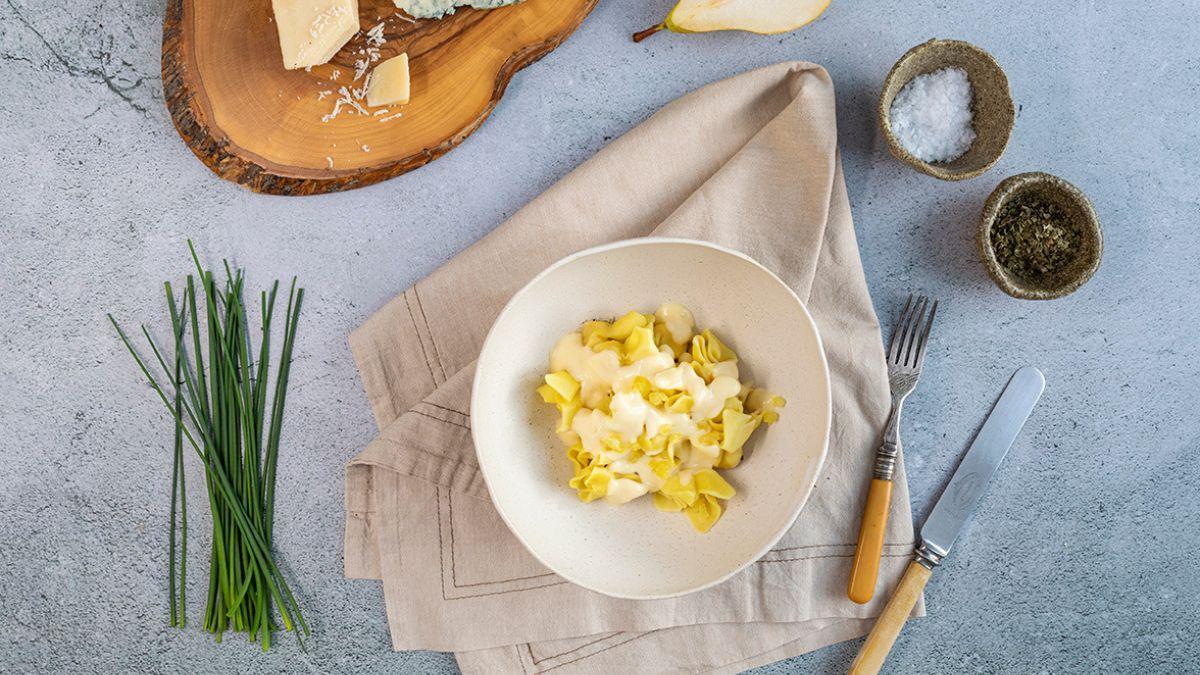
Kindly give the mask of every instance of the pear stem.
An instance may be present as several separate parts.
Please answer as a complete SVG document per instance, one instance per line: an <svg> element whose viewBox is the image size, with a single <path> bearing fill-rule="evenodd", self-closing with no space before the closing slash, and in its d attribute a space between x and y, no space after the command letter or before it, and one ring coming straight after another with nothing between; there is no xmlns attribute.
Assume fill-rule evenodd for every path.
<svg viewBox="0 0 1200 675"><path fill-rule="evenodd" d="M665 23L661 23L636 33L632 37L633 41L639 43L648 37L666 28Z"/></svg>

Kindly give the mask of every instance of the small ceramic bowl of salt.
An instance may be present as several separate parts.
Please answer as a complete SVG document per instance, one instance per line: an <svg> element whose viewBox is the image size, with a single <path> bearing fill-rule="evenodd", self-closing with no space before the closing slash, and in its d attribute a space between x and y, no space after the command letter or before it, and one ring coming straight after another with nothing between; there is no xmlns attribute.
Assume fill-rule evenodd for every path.
<svg viewBox="0 0 1200 675"><path fill-rule="evenodd" d="M979 176L993 166L1005 150L1015 121L1015 111L1007 77L993 57L985 51L967 42L935 39L911 48L893 67L885 80L878 107L878 114L882 130L892 154L922 172L940 179L955 181Z"/></svg>

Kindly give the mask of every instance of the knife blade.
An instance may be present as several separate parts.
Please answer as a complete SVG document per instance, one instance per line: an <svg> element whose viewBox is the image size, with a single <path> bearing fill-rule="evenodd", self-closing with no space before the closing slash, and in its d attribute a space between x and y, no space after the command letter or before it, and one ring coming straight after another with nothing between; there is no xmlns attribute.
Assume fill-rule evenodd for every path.
<svg viewBox="0 0 1200 675"><path fill-rule="evenodd" d="M1045 380L1043 375L1036 367L1026 366L1015 373L989 415L921 529L921 545L917 555L936 566L947 555L984 494L993 475L1004 458L1044 390Z"/></svg>

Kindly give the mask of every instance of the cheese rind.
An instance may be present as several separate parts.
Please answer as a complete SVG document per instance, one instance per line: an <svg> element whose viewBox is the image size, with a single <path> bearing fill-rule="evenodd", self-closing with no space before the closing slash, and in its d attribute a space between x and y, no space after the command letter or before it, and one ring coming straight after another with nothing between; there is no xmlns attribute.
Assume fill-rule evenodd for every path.
<svg viewBox="0 0 1200 675"><path fill-rule="evenodd" d="M380 63L371 73L367 93L367 103L371 107L395 104L407 104L410 99L410 84L408 55L405 53Z"/></svg>
<svg viewBox="0 0 1200 675"><path fill-rule="evenodd" d="M358 0L271 0L284 64L286 69L299 69L326 63L360 30Z"/></svg>

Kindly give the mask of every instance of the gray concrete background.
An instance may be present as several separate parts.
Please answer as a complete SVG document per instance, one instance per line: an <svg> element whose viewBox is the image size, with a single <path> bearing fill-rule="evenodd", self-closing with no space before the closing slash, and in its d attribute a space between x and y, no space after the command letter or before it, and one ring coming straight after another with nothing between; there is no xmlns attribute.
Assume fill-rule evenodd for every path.
<svg viewBox="0 0 1200 675"><path fill-rule="evenodd" d="M1200 670L1197 489L1200 446L1197 284L1200 280L1200 115L1200 3L855 1L837 0L820 22L789 36L661 35L635 46L627 35L661 17L670 1L606 0L562 48L519 75L490 121L458 150L414 173L362 190L304 200L258 196L216 178L179 142L162 102L159 71L162 0L0 0L0 144L7 156L0 172L0 671L454 671L449 654L390 652L380 586L341 578L343 463L373 437L373 423L344 338L386 300L474 241L598 149L672 99L704 83L778 60L807 59L826 65L837 85L841 150L865 268L881 317L892 317L910 288L933 293L944 301L926 375L907 411L905 434L914 509L920 520L1008 376L1018 364L1038 364L1049 380L1045 396L998 475L970 530L928 589L929 617L907 627L888 664L893 672L1179 672ZM182 632L165 627L165 566L169 425L103 318L109 310L130 324L164 325L160 283L188 272L187 236L211 263L226 255L249 268L255 285L298 272L309 293L300 334L281 461L278 548L317 633L306 654L288 640L267 656L235 637L218 646L194 627ZM1007 70L1021 111L1008 153L985 177L953 185L921 176L889 157L872 118L876 94L889 67L908 47L932 37L965 38L989 49ZM1045 303L1012 301L988 281L973 249L975 222L985 196L1003 176L1042 169L1067 177L1091 195L1106 229L1106 260L1093 281L1069 299ZM842 672L857 648L857 640L767 668L762 672ZM206 543L204 516L193 516L191 620L199 624Z"/></svg>

